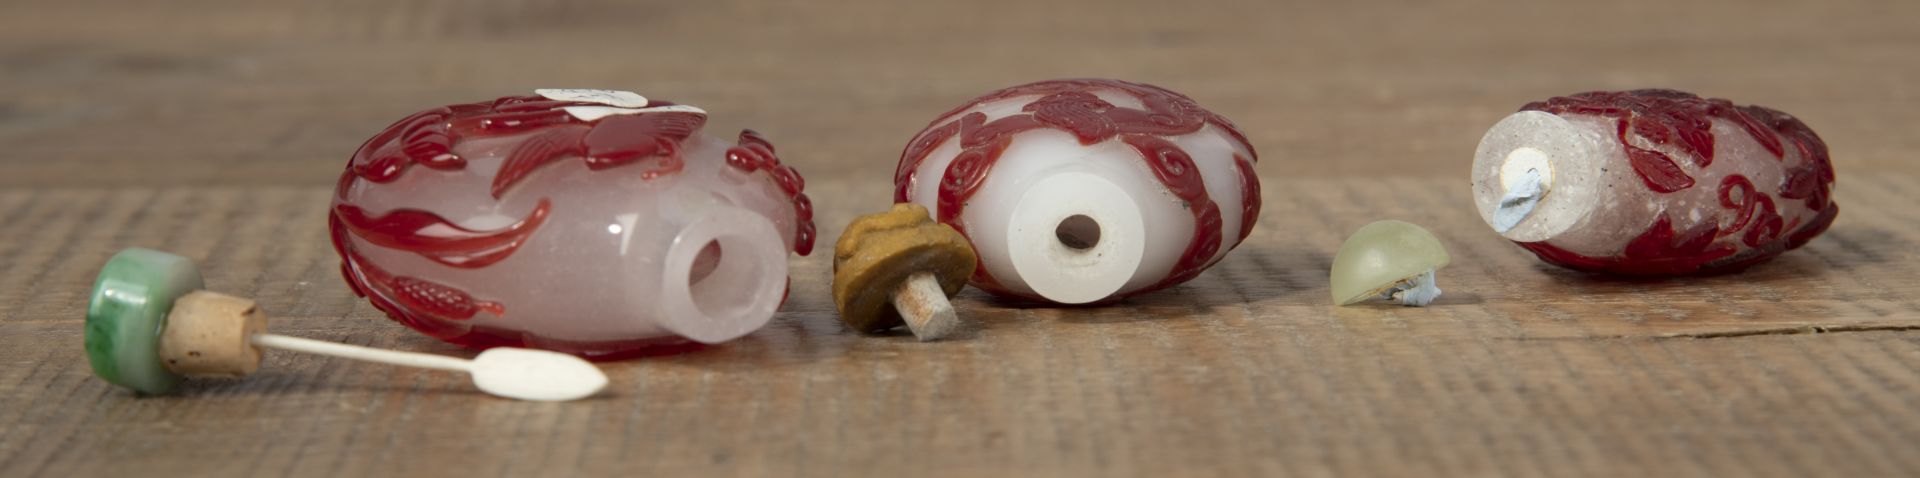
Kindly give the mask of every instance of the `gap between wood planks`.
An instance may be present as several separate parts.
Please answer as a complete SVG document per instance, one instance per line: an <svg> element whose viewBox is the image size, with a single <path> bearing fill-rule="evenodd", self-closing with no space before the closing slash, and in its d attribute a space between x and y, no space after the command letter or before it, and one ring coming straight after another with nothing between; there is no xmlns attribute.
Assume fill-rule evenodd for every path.
<svg viewBox="0 0 1920 478"><path fill-rule="evenodd" d="M1853 332L1911 331L1920 330L1920 324L1859 324L1855 325L1811 325L1735 330L1671 333L1663 334L1637 335L1624 334L1587 336L1583 337L1554 336L1544 337L1516 337L1511 340L1530 341L1577 341L1600 340L1619 340L1722 339L1763 336L1848 333Z"/></svg>

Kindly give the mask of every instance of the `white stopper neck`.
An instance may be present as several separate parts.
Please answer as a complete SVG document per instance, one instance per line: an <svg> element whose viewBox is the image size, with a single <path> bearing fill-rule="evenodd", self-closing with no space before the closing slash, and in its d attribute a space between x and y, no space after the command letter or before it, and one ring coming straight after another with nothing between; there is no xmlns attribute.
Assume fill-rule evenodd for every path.
<svg viewBox="0 0 1920 478"><path fill-rule="evenodd" d="M1142 211L1134 197L1120 186L1096 173L1081 171L1066 171L1045 176L1033 182L1014 205L1006 233L1008 256L1021 280L1037 294L1051 301L1069 304L1088 303L1111 297L1133 278L1143 259L1146 231Z"/></svg>

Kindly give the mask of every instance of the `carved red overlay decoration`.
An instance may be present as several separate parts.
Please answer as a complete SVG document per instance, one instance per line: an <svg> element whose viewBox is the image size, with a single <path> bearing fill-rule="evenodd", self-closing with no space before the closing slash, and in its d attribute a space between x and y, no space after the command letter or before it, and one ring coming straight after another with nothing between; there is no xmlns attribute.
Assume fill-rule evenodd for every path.
<svg viewBox="0 0 1920 478"><path fill-rule="evenodd" d="M453 151L461 141L515 135L527 135L506 154L486 191L497 200L546 166L575 157L591 171L637 168L645 180L679 173L686 165L681 153L686 141L706 124L705 114L664 101L645 101L645 111L621 106L625 111L586 117L567 110L572 107L607 108L607 103L555 100L539 94L428 109L401 119L364 143L355 153L336 187L336 204L329 219L332 243L343 259L342 273L352 289L394 320L442 340L473 347L532 346L563 351L628 350L594 359L683 351L684 338L670 338L580 343L539 338L525 332L463 322L482 312L503 316L508 305L476 298L476 294L447 284L391 273L366 260L355 247L356 241L415 254L449 267L480 270L508 258L543 227L555 206L544 197L515 224L486 230L465 227L429 211L405 208L373 213L347 201L349 191L361 181L383 186L401 180L415 165L438 171L460 171L470 164ZM769 143L755 132L742 132L741 146L729 151L729 163L737 151L748 151L752 163L747 172L762 170L794 200L797 219L796 251L804 255L813 247L812 204L801 191L805 183L794 169L780 165Z"/></svg>
<svg viewBox="0 0 1920 478"><path fill-rule="evenodd" d="M497 176L493 191L496 197L532 170L568 155L582 156L590 167L597 170L629 164L655 156L667 161L655 175L678 171L678 144L704 125L705 115L678 111L612 115L595 121L585 121L566 111L566 107L603 105L588 102L551 100L539 95L501 97L491 102L453 105L426 110L398 121L364 143L354 155L348 168L357 178L379 183L394 182L414 164L442 170L460 170L467 162L452 152L452 145L462 139L499 136L547 130L515 153ZM339 191L342 196L353 181L342 180ZM653 101L648 107L673 106L671 102Z"/></svg>
<svg viewBox="0 0 1920 478"><path fill-rule="evenodd" d="M384 183L394 181L411 166L417 164L439 170L457 170L465 167L465 161L451 153L451 140L448 133L448 119L454 115L453 107L442 107L419 112L395 123L363 144L351 160L350 171L369 181Z"/></svg>
<svg viewBox="0 0 1920 478"><path fill-rule="evenodd" d="M1236 154L1234 157L1236 169L1240 174L1243 191L1239 240L1243 240L1250 235L1253 230L1261 209L1261 186L1251 160L1243 156Z"/></svg>
<svg viewBox="0 0 1920 478"><path fill-rule="evenodd" d="M802 256L809 255L814 244L816 232L811 201L803 192L805 181L795 169L781 164L771 143L757 131L743 130L735 147L729 148L726 154L728 166L747 172L766 170L794 203L796 216L795 252Z"/></svg>
<svg viewBox="0 0 1920 478"><path fill-rule="evenodd" d="M581 157L589 169L600 170L627 165L643 159L659 157L660 163L641 174L648 179L680 171L685 165L679 154L679 144L704 125L705 115L686 113L655 113L635 115L617 115L604 118L591 126L567 124L550 128L523 142L512 151L494 179L491 192L497 198L536 169L566 157Z"/></svg>
<svg viewBox="0 0 1920 478"><path fill-rule="evenodd" d="M1243 219L1239 238L1249 233L1260 208L1257 177L1252 176L1253 147L1233 124L1203 108L1188 97L1152 85L1105 79L1076 79L1036 82L995 91L945 113L906 147L895 175L895 202L909 202L908 189L918 168L937 147L958 136L961 150L939 178L936 220L967 233L960 219L967 203L1017 134L1042 128L1072 133L1085 146L1117 139L1139 151L1162 185L1189 205L1197 224L1188 247L1166 279L1127 295L1148 292L1189 280L1205 269L1223 244L1221 210L1208 194L1190 155L1164 137L1194 133L1211 124L1226 132L1249 156L1235 159L1246 192L1240 212ZM988 122L986 115L977 111L953 118L975 105L1023 96L1039 96L1019 113ZM1139 99L1143 108L1119 107L1098 97L1093 91L1114 89ZM973 279L975 286L1005 295L1024 296L1006 289L982 267L977 267Z"/></svg>
<svg viewBox="0 0 1920 478"><path fill-rule="evenodd" d="M1219 208L1207 193L1197 165L1187 153L1172 142L1156 136L1130 135L1122 140L1142 154L1157 178L1174 196L1186 201L1195 221L1193 236L1188 246L1167 277L1147 289L1157 289L1184 282L1200 274L1211 261L1222 245L1222 220Z"/></svg>
<svg viewBox="0 0 1920 478"><path fill-rule="evenodd" d="M1637 136L1652 144L1675 149L1698 168L1705 168L1715 160L1711 118L1719 118L1737 124L1779 159L1784 151L1776 133L1787 134L1786 130L1777 130L1755 116L1771 119L1783 117L1796 125L1800 122L1773 110L1756 106L1737 106L1724 99L1708 99L1684 92L1662 89L1643 89L1619 92L1597 91L1550 99L1525 105L1520 111L1541 111L1557 114L1587 114L1613 118L1617 123L1616 136L1628 156L1630 164L1651 190L1664 193L1678 191L1693 186L1694 182L1667 153L1635 145L1630 137ZM1797 127L1815 142L1820 141L1803 124ZM1822 164L1826 159L1824 143L1819 143L1818 155ZM1803 157L1812 157L1815 152L1802 148Z"/></svg>
<svg viewBox="0 0 1920 478"><path fill-rule="evenodd" d="M505 314L505 307L497 302L477 300L470 294L454 287L406 276L394 275L365 260L352 247L347 237L349 229L341 224L342 219L337 216L330 219L333 245L343 258L342 272L357 294L368 297L376 307L394 318L410 325L430 319L449 320L466 320L483 311L497 315Z"/></svg>
<svg viewBox="0 0 1920 478"><path fill-rule="evenodd" d="M1575 269L1639 275L1660 275L1693 273L1714 262L1734 254L1733 248L1725 245L1715 246L1714 241L1719 229L1715 227L1678 235L1666 217L1662 215L1654 225L1631 241L1621 256L1616 258L1593 258L1569 252L1542 242L1523 242L1517 243L1549 262Z"/></svg>
<svg viewBox="0 0 1920 478"><path fill-rule="evenodd" d="M1652 89L1617 92L1590 92L1528 104L1521 111L1542 111L1561 115L1574 114L1596 115L1616 120L1616 138L1625 150L1630 164L1651 192L1670 193L1696 186L1696 181L1667 153L1635 145L1635 139L1678 152L1697 169L1704 169L1718 160L1786 162L1790 152L1800 163L1782 169L1785 178L1777 185L1758 185L1740 174L1727 175L1717 186L1719 205L1729 212L1724 221L1693 231L1675 231L1671 221L1664 214L1630 243L1620 257L1598 258L1576 254L1543 242L1519 244L1549 262L1575 269L1631 275L1674 275L1738 270L1804 244L1828 228L1837 216L1838 206L1830 201L1834 175L1826 144L1802 122L1788 114L1760 106L1740 106L1723 99L1710 99L1674 90ZM1772 158L1716 158L1712 119L1730 122L1771 153ZM1795 200L1814 213L1811 220L1786 223L1773 197ZM1738 236L1733 242L1717 242L1720 237Z"/></svg>
<svg viewBox="0 0 1920 478"><path fill-rule="evenodd" d="M522 244L545 220L552 206L543 198L534 210L524 219L512 225L493 231L476 231L458 225L430 212L412 209L398 209L378 217L370 217L360 207L342 203L335 207L334 215L348 231L369 242L384 247L410 251L444 265L462 268L482 268L504 259Z"/></svg>
<svg viewBox="0 0 1920 478"><path fill-rule="evenodd" d="M519 331L465 323L480 312L503 316L506 312L505 306L496 302L475 299L471 294L453 287L404 276L395 276L360 257L351 247L346 230L337 218L330 218L333 246L342 255L341 272L356 295L366 297L372 305L395 321L433 337L453 343L476 348L537 346L551 350L595 350L614 349L631 351L591 357L595 360L615 360L645 355L667 355L695 350L706 346L674 337L591 343L545 339L534 345L531 337Z"/></svg>

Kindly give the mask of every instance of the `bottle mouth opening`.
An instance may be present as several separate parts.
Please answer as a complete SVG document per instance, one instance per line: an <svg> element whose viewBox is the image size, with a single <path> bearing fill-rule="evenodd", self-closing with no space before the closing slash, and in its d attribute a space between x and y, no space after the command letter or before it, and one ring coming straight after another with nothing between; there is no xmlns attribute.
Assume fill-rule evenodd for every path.
<svg viewBox="0 0 1920 478"><path fill-rule="evenodd" d="M787 262L781 236L768 220L745 210L729 209L716 212L685 227L675 239L667 254L663 275L663 326L679 335L704 343L716 343L746 335L767 323L785 297Z"/></svg>
<svg viewBox="0 0 1920 478"><path fill-rule="evenodd" d="M1055 229L1055 238L1064 246L1070 249L1083 251L1091 249L1098 245L1100 240L1102 231L1099 223L1090 217L1082 214L1075 214L1061 220Z"/></svg>
<svg viewBox="0 0 1920 478"><path fill-rule="evenodd" d="M1034 183L1014 206L1007 230L1009 258L1021 281L1038 295L1048 300L1065 304L1091 303L1108 298L1122 290L1134 277L1144 258L1146 234L1143 212L1132 195L1113 182L1095 173L1074 171L1054 174Z"/></svg>

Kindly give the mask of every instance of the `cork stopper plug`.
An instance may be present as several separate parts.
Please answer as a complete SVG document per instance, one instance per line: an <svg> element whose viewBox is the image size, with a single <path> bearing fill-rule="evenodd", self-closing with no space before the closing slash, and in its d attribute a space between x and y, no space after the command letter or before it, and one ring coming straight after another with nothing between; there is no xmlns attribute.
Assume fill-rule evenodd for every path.
<svg viewBox="0 0 1920 478"><path fill-rule="evenodd" d="M168 316L168 322L160 338L159 352L166 368L175 373L190 376L239 378L250 374L259 369L263 351L252 343L252 336L265 332L266 318L252 300L203 290L189 292L177 299Z"/></svg>
<svg viewBox="0 0 1920 478"><path fill-rule="evenodd" d="M858 217L843 233L836 245L833 289L835 304L844 323L861 332L876 332L906 324L920 341L938 340L957 329L957 315L949 300L962 289L977 265L977 256L967 239L951 227L933 222L924 206L907 203L895 205L889 212Z"/></svg>

